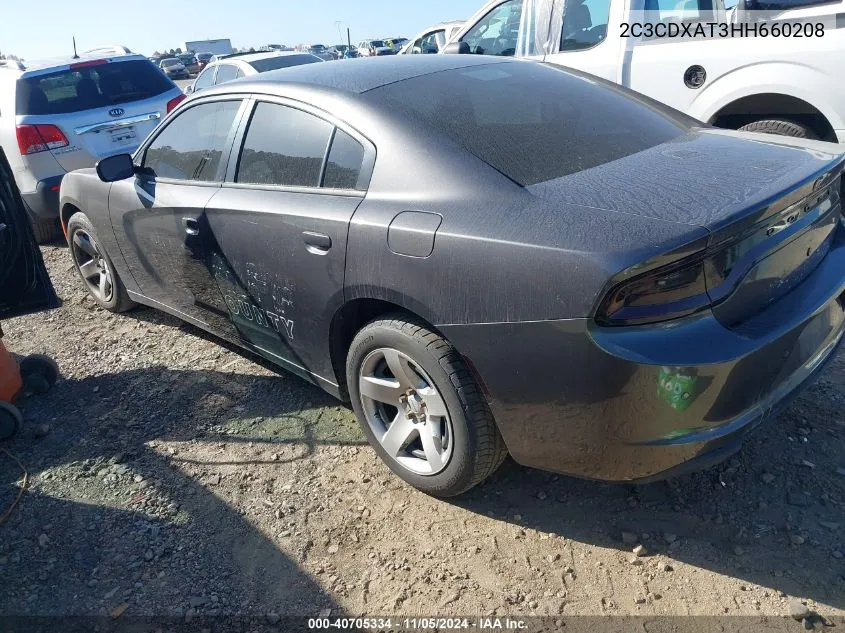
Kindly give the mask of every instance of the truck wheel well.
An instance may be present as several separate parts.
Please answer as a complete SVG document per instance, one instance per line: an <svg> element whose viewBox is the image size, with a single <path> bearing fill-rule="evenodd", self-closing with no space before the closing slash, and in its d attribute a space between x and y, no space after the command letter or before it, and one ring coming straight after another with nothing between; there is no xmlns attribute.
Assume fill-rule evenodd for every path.
<svg viewBox="0 0 845 633"><path fill-rule="evenodd" d="M717 127L732 129L736 129L753 122L766 119L782 119L794 121L805 125L814 131L819 139L832 142L837 142L836 134L832 126L823 114L816 108L807 102L792 96L775 93L767 93L744 97L733 102L724 107L710 119L709 123Z"/></svg>
<svg viewBox="0 0 845 633"><path fill-rule="evenodd" d="M381 316L388 314L405 314L423 322L433 330L437 331L429 322L408 309L387 301L372 299L355 299L345 304L335 313L330 326L330 348L332 364L338 383L341 398L348 403L349 397L346 382L346 359L352 341L363 326Z"/></svg>

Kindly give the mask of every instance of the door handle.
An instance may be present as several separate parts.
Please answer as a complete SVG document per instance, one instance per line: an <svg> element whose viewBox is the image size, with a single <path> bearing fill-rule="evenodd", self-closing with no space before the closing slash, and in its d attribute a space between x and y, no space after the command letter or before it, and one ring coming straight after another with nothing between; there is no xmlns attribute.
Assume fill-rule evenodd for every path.
<svg viewBox="0 0 845 633"><path fill-rule="evenodd" d="M315 254L324 254L328 252L332 245L331 238L327 235L320 233L305 231L302 235L307 246L307 250Z"/></svg>
<svg viewBox="0 0 845 633"><path fill-rule="evenodd" d="M183 217L182 220L185 230L186 234L191 236L195 236L199 235L199 224L197 220L193 218L187 217Z"/></svg>

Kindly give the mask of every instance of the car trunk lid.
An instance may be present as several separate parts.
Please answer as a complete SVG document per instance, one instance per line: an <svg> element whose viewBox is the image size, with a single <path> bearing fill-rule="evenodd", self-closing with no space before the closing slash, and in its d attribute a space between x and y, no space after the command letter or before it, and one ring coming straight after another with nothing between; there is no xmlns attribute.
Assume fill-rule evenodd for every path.
<svg viewBox="0 0 845 633"><path fill-rule="evenodd" d="M608 163L527 188L534 194L544 198L703 227L710 232L705 263L706 284L716 317L730 327L766 308L801 283L825 258L841 222L841 176L843 160L834 145L709 129L694 131L678 139Z"/></svg>

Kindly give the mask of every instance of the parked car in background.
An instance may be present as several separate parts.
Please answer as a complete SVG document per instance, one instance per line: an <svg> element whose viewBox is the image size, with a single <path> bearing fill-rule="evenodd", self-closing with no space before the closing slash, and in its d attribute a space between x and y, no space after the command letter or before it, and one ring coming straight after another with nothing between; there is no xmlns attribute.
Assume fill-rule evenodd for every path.
<svg viewBox="0 0 845 633"><path fill-rule="evenodd" d="M327 61L335 59L334 55L330 53L328 48L322 44L315 44L308 47L308 52L313 55L319 57L325 61Z"/></svg>
<svg viewBox="0 0 845 633"><path fill-rule="evenodd" d="M166 76L171 79L189 79L190 75L186 67L179 59L174 57L175 58L168 58L162 59L160 66Z"/></svg>
<svg viewBox="0 0 845 633"><path fill-rule="evenodd" d="M132 152L163 117L185 98L178 87L141 55L83 56L76 58L24 61L0 60L0 143L7 155L38 239L41 243L58 235L58 186L66 172L93 165L99 159L119 152Z"/></svg>
<svg viewBox="0 0 845 633"><path fill-rule="evenodd" d="M384 40L385 44L397 54L405 45L409 41L407 38L403 38L388 38Z"/></svg>
<svg viewBox="0 0 845 633"><path fill-rule="evenodd" d="M391 48L387 46L383 40L371 39L373 40L363 40L359 43L357 48L359 55L365 57L390 55L395 53Z"/></svg>
<svg viewBox="0 0 845 633"><path fill-rule="evenodd" d="M463 21L452 21L435 25L423 31L405 44L405 46L401 49L400 54L434 54L439 53L455 34L460 30L464 23Z"/></svg>
<svg viewBox="0 0 845 633"><path fill-rule="evenodd" d="M140 303L162 309L299 374L337 397L348 397L369 443L396 475L429 494L452 497L488 478L509 452L519 464L593 479L632 482L673 477L718 463L737 451L748 434L809 384L841 348L845 326L845 225L842 221L843 157L835 144L715 129L632 91L559 66L483 56L424 55L344 65L318 63L210 90L190 99L158 127L135 154L115 156L67 176L61 186L62 217L69 235L70 256L95 303L115 313Z"/></svg>
<svg viewBox="0 0 845 633"><path fill-rule="evenodd" d="M192 85L188 86L185 93L190 94L236 79L278 69L324 61L323 59L309 53L302 53L293 51L243 54L236 54L211 63L201 72Z"/></svg>
<svg viewBox="0 0 845 633"><path fill-rule="evenodd" d="M646 12L626 0L558 0L540 3L520 0L490 0L468 21L442 52L524 57L574 68L628 87L717 127L762 132L845 143L845 85L841 80L842 60L845 56L845 31L842 27L844 0L774 0L741 2L727 12L723 0L693 0L677 4L646 0ZM716 37L618 37L625 27L645 21L652 30L668 25L694 33L701 23L712 23ZM722 27L736 33L782 32L782 25L791 25L791 37L719 37ZM807 37L808 30L818 34L818 26L823 30L823 37Z"/></svg>
<svg viewBox="0 0 845 633"><path fill-rule="evenodd" d="M196 54L198 65L200 70L204 69L208 64L213 56L213 54L208 52L201 52Z"/></svg>
<svg viewBox="0 0 845 633"><path fill-rule="evenodd" d="M350 47L344 44L339 44L333 46L329 48L327 52L332 55L333 59L342 59L345 53Z"/></svg>
<svg viewBox="0 0 845 633"><path fill-rule="evenodd" d="M197 74L201 69L197 57L191 53L178 55L177 57L182 63L185 67L188 72L192 74Z"/></svg>
<svg viewBox="0 0 845 633"><path fill-rule="evenodd" d="M147 58L149 61L158 68L160 68L160 64L162 59L161 57L154 57L155 56Z"/></svg>

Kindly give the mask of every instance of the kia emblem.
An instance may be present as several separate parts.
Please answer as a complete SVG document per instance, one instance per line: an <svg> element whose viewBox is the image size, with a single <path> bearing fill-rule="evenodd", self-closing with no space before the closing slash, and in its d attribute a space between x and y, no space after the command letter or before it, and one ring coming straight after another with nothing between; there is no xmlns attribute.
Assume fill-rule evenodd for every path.
<svg viewBox="0 0 845 633"><path fill-rule="evenodd" d="M109 111L109 115L113 117L119 117L124 115L126 111L122 108L114 108Z"/></svg>

